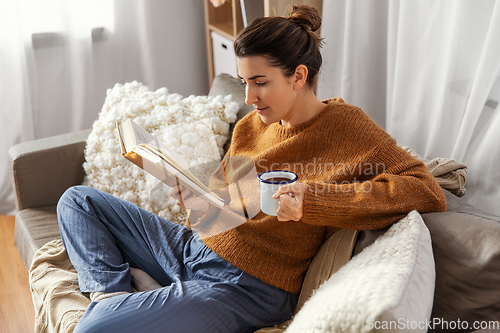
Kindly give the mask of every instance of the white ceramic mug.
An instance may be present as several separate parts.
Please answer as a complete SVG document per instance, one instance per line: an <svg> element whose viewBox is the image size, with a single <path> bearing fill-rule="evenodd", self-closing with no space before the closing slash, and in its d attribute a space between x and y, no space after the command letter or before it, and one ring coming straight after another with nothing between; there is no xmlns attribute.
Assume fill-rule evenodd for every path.
<svg viewBox="0 0 500 333"><path fill-rule="evenodd" d="M281 186L295 182L299 177L294 173L289 171L279 170L274 170L259 174L258 179L260 182L260 195L261 209L265 214L275 216L278 209L279 199L274 199L273 196L278 190Z"/></svg>

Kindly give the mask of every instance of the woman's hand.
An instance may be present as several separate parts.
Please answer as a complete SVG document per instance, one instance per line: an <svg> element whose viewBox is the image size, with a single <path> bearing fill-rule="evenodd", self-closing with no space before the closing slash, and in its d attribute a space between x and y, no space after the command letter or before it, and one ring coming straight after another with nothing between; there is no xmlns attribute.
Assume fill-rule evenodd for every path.
<svg viewBox="0 0 500 333"><path fill-rule="evenodd" d="M186 209L195 210L199 211L204 212L208 211L209 207L209 203L204 200L199 198L192 194L189 190L178 184L177 186L170 188L169 192L170 196L176 200L176 204Z"/></svg>
<svg viewBox="0 0 500 333"><path fill-rule="evenodd" d="M302 218L303 214L303 204L305 193L306 188L305 184L298 182L288 184L281 186L278 190L272 197L280 200L279 205L277 212L277 216L279 221L290 221L288 220L298 221Z"/></svg>

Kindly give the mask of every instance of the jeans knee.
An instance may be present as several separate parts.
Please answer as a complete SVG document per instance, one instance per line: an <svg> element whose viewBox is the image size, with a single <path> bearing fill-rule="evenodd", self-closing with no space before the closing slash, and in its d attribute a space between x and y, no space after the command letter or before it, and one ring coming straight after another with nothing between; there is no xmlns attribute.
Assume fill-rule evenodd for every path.
<svg viewBox="0 0 500 333"><path fill-rule="evenodd" d="M93 188L87 186L77 185L78 186L73 186L67 189L62 195L59 199L57 205L56 210L59 217L64 216L62 215L67 214L68 210L78 209L86 196L92 195L92 192L97 192L97 190ZM59 219L60 223L61 221L60 217Z"/></svg>
<svg viewBox="0 0 500 333"><path fill-rule="evenodd" d="M80 187L84 187L82 186L74 186L69 188L61 195L61 196L58 201L57 206L57 213L59 214L63 208L65 206L75 201L76 198L79 197Z"/></svg>

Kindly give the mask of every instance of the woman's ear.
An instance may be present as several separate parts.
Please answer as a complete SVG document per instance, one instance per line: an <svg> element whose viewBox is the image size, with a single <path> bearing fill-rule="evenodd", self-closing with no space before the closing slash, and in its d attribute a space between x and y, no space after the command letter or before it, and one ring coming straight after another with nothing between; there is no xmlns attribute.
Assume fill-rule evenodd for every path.
<svg viewBox="0 0 500 333"><path fill-rule="evenodd" d="M308 75L308 68L304 65L300 64L302 65L297 66L297 67L294 74L294 79L293 86L295 90L299 90L306 84Z"/></svg>

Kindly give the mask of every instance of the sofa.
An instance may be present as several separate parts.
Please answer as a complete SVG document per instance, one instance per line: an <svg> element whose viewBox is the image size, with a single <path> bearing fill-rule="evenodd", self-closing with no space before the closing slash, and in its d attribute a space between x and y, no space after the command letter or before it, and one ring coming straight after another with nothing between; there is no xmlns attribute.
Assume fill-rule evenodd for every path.
<svg viewBox="0 0 500 333"><path fill-rule="evenodd" d="M467 204L463 199L444 189L447 201L447 212L421 214L425 227L418 229L423 234L429 232L433 259L426 269L432 272L433 292L427 320L435 324L408 331L457 332L470 332L488 328L484 323L500 323L500 218ZM11 165L12 183L15 193L18 212L16 216L15 242L27 270L31 269L34 258L43 246L60 238L57 222L56 205L63 192L71 186L82 184L85 176L84 168L86 141L92 129L80 131L14 145L9 151ZM344 230L331 236L341 238L342 242L325 242L308 271L296 313L320 287L353 258L365 252L383 236L387 234L388 229L373 231L362 231ZM244 103L245 91L239 80L223 74L215 78L208 96L229 95L238 103L237 121L253 109ZM262 332L283 332L287 326L282 326L260 330ZM316 327L310 332L333 332L337 330L329 326L323 329ZM378 331L377 327L357 329L352 327L344 331Z"/></svg>

